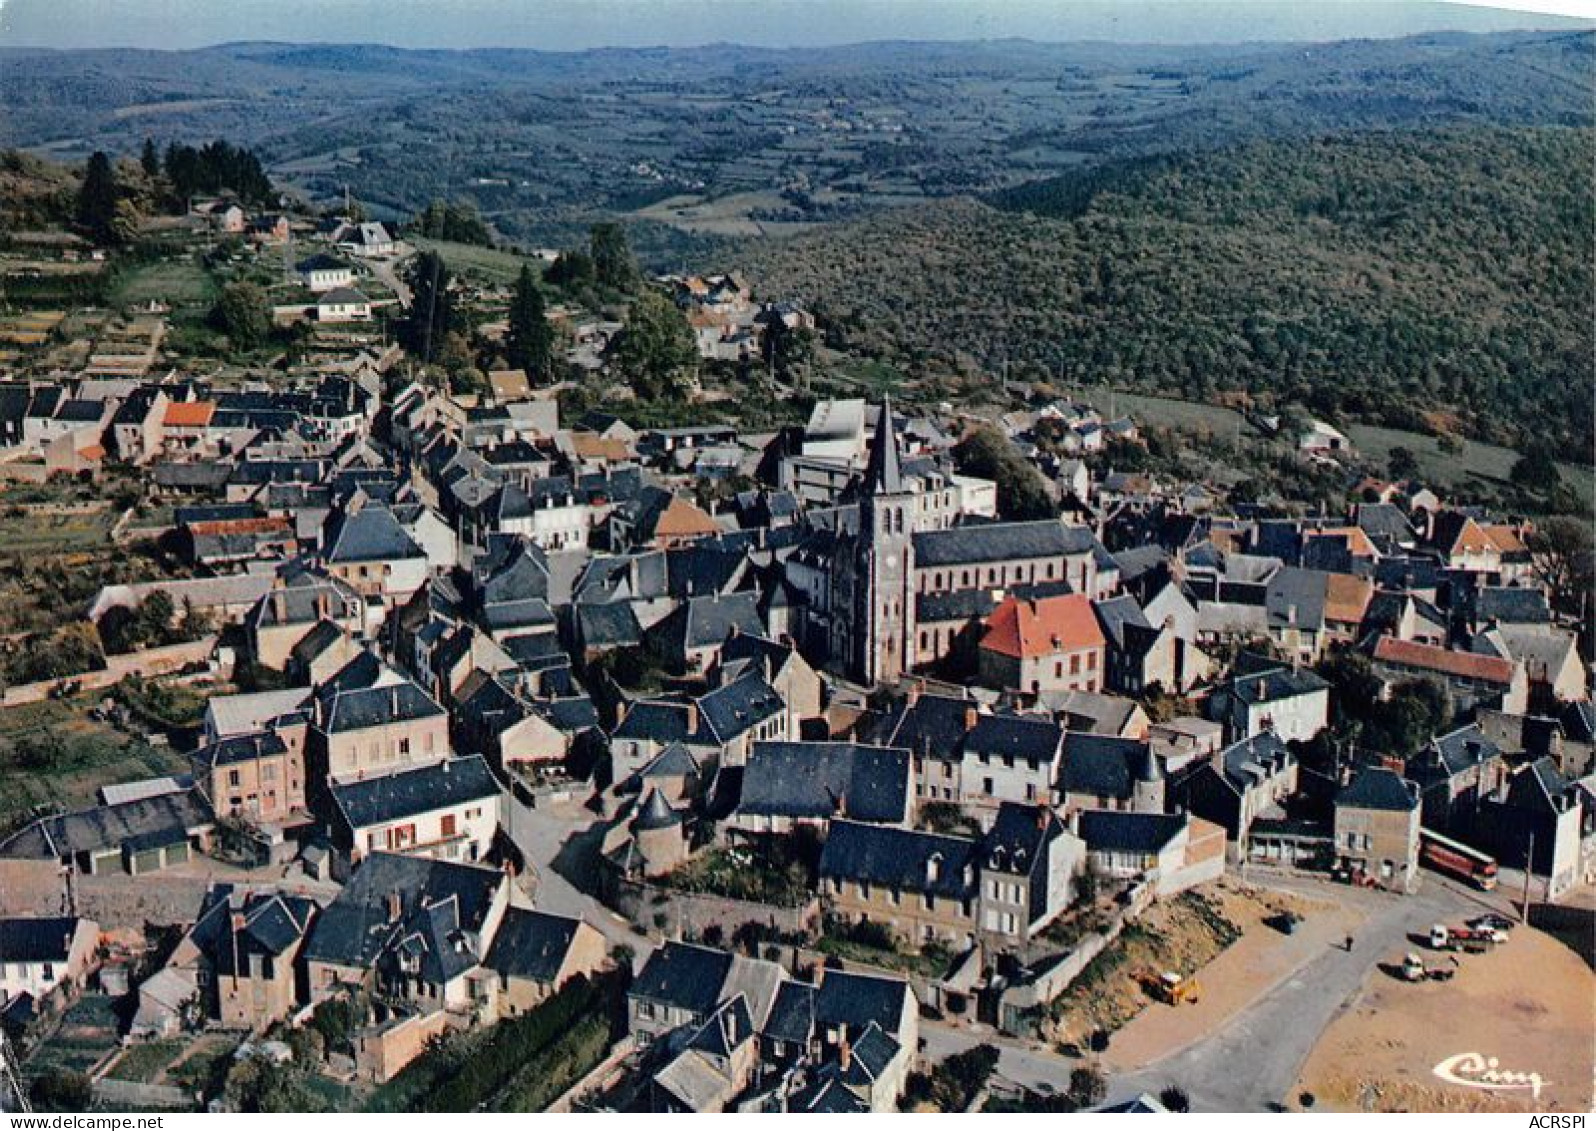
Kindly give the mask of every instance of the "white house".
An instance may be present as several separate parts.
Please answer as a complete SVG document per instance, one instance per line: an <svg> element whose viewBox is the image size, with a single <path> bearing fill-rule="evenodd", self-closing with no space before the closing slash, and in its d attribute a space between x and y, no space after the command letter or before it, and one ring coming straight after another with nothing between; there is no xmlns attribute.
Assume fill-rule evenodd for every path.
<svg viewBox="0 0 1596 1131"><path fill-rule="evenodd" d="M79 918L2 918L0 922L0 1004L24 993L41 1000L62 985L80 984L93 958L100 935L98 924L91 920Z"/></svg>
<svg viewBox="0 0 1596 1131"><path fill-rule="evenodd" d="M329 255L317 255L297 263L296 270L302 282L310 291L318 294L352 286L354 279L353 268L346 263Z"/></svg>
<svg viewBox="0 0 1596 1131"><path fill-rule="evenodd" d="M371 302L363 293L348 287L338 287L322 294L316 304L317 320L326 323L341 323L370 320L371 316Z"/></svg>

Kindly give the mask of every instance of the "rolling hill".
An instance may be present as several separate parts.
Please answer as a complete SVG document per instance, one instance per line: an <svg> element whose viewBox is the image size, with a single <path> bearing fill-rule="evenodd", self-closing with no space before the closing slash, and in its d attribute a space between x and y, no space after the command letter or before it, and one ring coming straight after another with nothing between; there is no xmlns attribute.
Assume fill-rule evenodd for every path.
<svg viewBox="0 0 1596 1131"><path fill-rule="evenodd" d="M1413 429L1453 431L1518 447L1548 442L1589 459L1592 433L1593 198L1589 171L1596 156L1596 130L1463 128L1254 142L1224 150L1116 163L997 195L922 205L787 240L746 243L739 257L761 289L817 303L833 344L922 372L953 371L965 364L1087 384L1100 382L1205 401L1235 391L1337 417Z"/></svg>

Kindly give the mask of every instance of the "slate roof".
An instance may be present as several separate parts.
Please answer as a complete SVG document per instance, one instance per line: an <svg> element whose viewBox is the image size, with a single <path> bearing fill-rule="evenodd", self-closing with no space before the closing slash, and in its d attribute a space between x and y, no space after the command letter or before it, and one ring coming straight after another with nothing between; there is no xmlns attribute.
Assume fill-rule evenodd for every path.
<svg viewBox="0 0 1596 1131"><path fill-rule="evenodd" d="M817 1023L822 1027L845 1026L856 1036L872 1025L890 1035L897 1035L909 987L904 980L839 970L827 970L816 993L814 1006Z"/></svg>
<svg viewBox="0 0 1596 1131"><path fill-rule="evenodd" d="M653 952L631 986L630 996L682 1008L700 1016L706 1016L714 1010L732 968L733 956L727 952L675 941L667 941Z"/></svg>
<svg viewBox="0 0 1596 1131"><path fill-rule="evenodd" d="M1126 646L1126 626L1133 626L1146 629L1152 628L1136 599L1128 595L1122 595L1108 600L1096 602L1093 607L1102 628L1103 634L1116 650L1124 650Z"/></svg>
<svg viewBox="0 0 1596 1131"><path fill-rule="evenodd" d="M764 1036L769 1039L802 1045L807 1043L815 1033L817 989L809 983L795 980L781 982L762 1030Z"/></svg>
<svg viewBox="0 0 1596 1131"><path fill-rule="evenodd" d="M902 702L893 707L881 728L882 744L904 748L921 757L944 760L958 760L965 735L967 718L978 706L973 700L923 693L914 703Z"/></svg>
<svg viewBox="0 0 1596 1131"><path fill-rule="evenodd" d="M1419 807L1418 787L1393 771L1383 767L1370 767L1362 770L1352 782L1342 788L1337 794L1335 801L1337 807L1378 810L1396 812L1412 812Z"/></svg>
<svg viewBox="0 0 1596 1131"><path fill-rule="evenodd" d="M327 560L331 563L357 563L406 559L424 557L424 553L388 508L381 506L365 506L353 515L336 515L330 521L332 528L324 542L328 545Z"/></svg>
<svg viewBox="0 0 1596 1131"><path fill-rule="evenodd" d="M976 889L974 873L978 842L966 838L841 820L833 821L821 857L819 872L823 878L866 883L964 900L974 896ZM930 864L937 861L936 879L930 878Z"/></svg>
<svg viewBox="0 0 1596 1131"><path fill-rule="evenodd" d="M1296 760L1284 743L1270 730L1228 746L1220 753L1221 777L1239 793L1251 788L1259 780L1276 774Z"/></svg>
<svg viewBox="0 0 1596 1131"><path fill-rule="evenodd" d="M749 592L691 598L685 601L649 633L657 635L675 649L683 652L723 644L734 631L759 635L764 629L757 606L757 594Z"/></svg>
<svg viewBox="0 0 1596 1131"><path fill-rule="evenodd" d="M1079 816L1078 832L1089 851L1133 853L1156 855L1187 827L1188 818L1184 816L1104 810L1083 810Z"/></svg>
<svg viewBox="0 0 1596 1131"><path fill-rule="evenodd" d="M575 608L579 635L586 648L605 648L635 645L641 642L643 630L631 605L625 601L601 604L580 603Z"/></svg>
<svg viewBox="0 0 1596 1131"><path fill-rule="evenodd" d="M200 791L191 789L41 819L25 827L0 844L0 857L40 859L55 859L71 854L107 850L137 843L148 846L175 844L186 840L189 830L209 826L215 818Z"/></svg>
<svg viewBox="0 0 1596 1131"><path fill-rule="evenodd" d="M505 876L496 869L422 857L379 853L364 858L336 899L321 912L302 951L306 959L371 970L382 960L403 950L420 958L422 975L435 984L458 975L476 963L477 955L454 946L458 932L479 933ZM398 921L390 920L389 900L396 895L401 905Z"/></svg>
<svg viewBox="0 0 1596 1131"><path fill-rule="evenodd" d="M1064 736L1062 728L1056 722L1040 717L1004 714L978 715L975 725L964 738L964 751L967 756L986 754L993 757L1007 756L1046 764L1052 761Z"/></svg>
<svg viewBox="0 0 1596 1131"><path fill-rule="evenodd" d="M971 524L940 531L923 532L912 535L916 568L959 565L1072 555L1090 552L1096 541L1089 529L1067 526L1054 520L1024 522Z"/></svg>
<svg viewBox="0 0 1596 1131"><path fill-rule="evenodd" d="M471 756L393 772L385 775L330 786L330 792L340 814L350 829L354 830L499 796L500 788L482 756Z"/></svg>
<svg viewBox="0 0 1596 1131"><path fill-rule="evenodd" d="M1513 587L1484 587L1474 594L1474 619L1481 623L1496 621L1506 624L1543 624L1551 622L1551 612L1544 593L1537 589Z"/></svg>
<svg viewBox="0 0 1596 1131"><path fill-rule="evenodd" d="M483 965L501 974L547 983L556 978L568 955L582 920L538 911L511 907L506 910Z"/></svg>
<svg viewBox="0 0 1596 1131"><path fill-rule="evenodd" d="M1084 795L1103 798L1126 799L1131 796L1138 773L1148 755L1149 748L1147 742L1113 736L1076 732L1067 734L1059 776L1060 788L1067 794Z"/></svg>
<svg viewBox="0 0 1596 1131"><path fill-rule="evenodd" d="M230 736L197 748L189 755L192 762L207 768L212 768L279 755L286 752L286 746L280 737L270 732Z"/></svg>
<svg viewBox="0 0 1596 1131"><path fill-rule="evenodd" d="M916 621L922 624L954 621L965 622L988 617L998 605L990 590L982 589L966 589L939 593L915 593Z"/></svg>
<svg viewBox="0 0 1596 1131"><path fill-rule="evenodd" d="M419 686L409 681L399 683L334 692L329 699L322 728L329 735L402 722L411 722L444 714L444 709Z"/></svg>
<svg viewBox="0 0 1596 1131"><path fill-rule="evenodd" d="M722 744L729 742L751 729L785 711L787 706L782 698L758 672L751 672L698 698L697 702L701 719Z"/></svg>
<svg viewBox="0 0 1596 1131"><path fill-rule="evenodd" d="M1327 690L1330 684L1310 669L1281 667L1237 677L1230 686L1233 694L1244 703L1250 706L1266 704L1285 698Z"/></svg>
<svg viewBox="0 0 1596 1131"><path fill-rule="evenodd" d="M854 820L891 823L906 820L910 790L910 754L905 750L827 742L759 742L754 744L742 781L742 795L736 811L741 815L828 819L839 815Z"/></svg>
<svg viewBox="0 0 1596 1131"><path fill-rule="evenodd" d="M247 974L250 968L249 957L280 957L294 948L304 936L317 911L316 905L307 898L279 893L237 892L230 884L219 884L207 892L205 904L191 932L191 939L211 961L216 973L222 975ZM242 922L235 925L235 916L241 917Z"/></svg>
<svg viewBox="0 0 1596 1131"><path fill-rule="evenodd" d="M24 917L0 918L0 963L24 963L63 962L68 958L73 937L79 922L77 918L61 917L32 918Z"/></svg>

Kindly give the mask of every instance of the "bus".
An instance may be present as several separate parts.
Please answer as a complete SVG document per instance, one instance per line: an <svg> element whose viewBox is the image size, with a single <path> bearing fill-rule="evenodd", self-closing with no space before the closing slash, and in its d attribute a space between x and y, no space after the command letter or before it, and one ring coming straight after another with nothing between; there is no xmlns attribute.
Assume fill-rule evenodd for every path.
<svg viewBox="0 0 1596 1131"><path fill-rule="evenodd" d="M1433 870L1471 884L1484 892L1495 888L1498 868L1496 860L1487 854L1427 829L1421 829L1421 861Z"/></svg>

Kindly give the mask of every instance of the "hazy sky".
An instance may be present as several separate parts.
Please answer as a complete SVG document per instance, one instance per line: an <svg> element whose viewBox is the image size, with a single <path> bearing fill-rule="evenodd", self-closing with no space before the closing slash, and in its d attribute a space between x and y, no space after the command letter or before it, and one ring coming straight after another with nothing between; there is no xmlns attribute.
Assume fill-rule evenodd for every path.
<svg viewBox="0 0 1596 1131"><path fill-rule="evenodd" d="M1565 17L1446 3L1397 0L851 0L0 0L0 44L11 46L127 46L177 48L240 40L371 42L410 47L510 46L565 50L602 46L687 45L727 42L772 46L808 46L885 39L967 39L1019 37L1048 41L1087 40L1176 43L1387 37L1440 29L1473 31L1584 26ZM1591 14L1592 0L1550 0L1537 8Z"/></svg>

